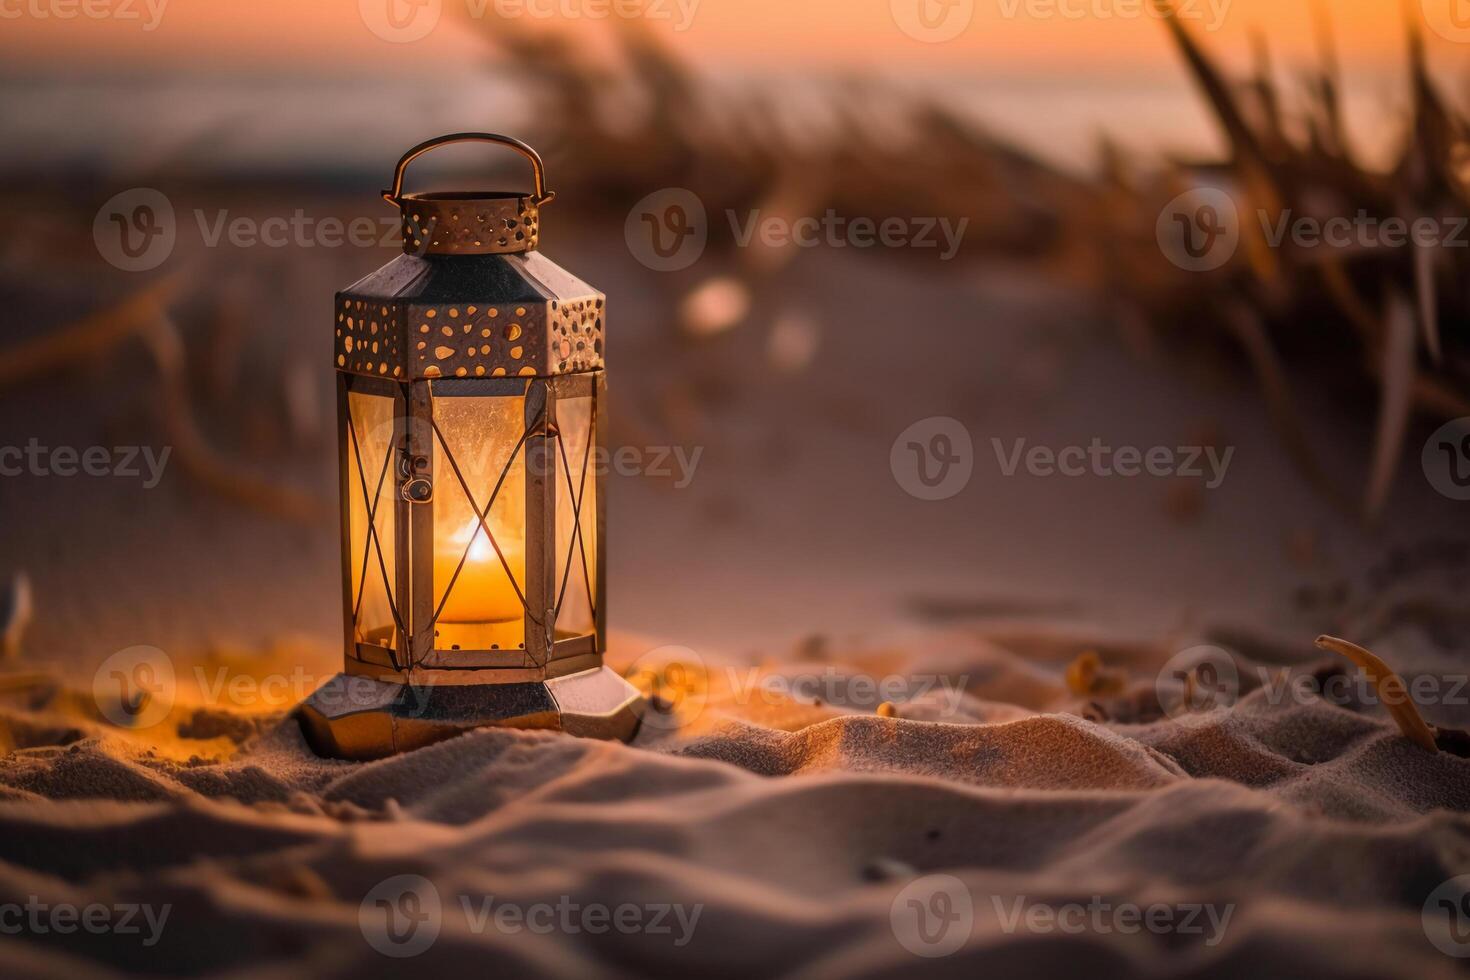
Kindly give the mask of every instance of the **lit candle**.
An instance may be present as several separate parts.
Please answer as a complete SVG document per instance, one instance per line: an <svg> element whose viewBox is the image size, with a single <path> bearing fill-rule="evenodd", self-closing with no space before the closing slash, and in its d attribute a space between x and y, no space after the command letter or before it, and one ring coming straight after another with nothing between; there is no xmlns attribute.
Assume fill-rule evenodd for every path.
<svg viewBox="0 0 1470 980"><path fill-rule="evenodd" d="M454 585L439 622L451 624L505 623L520 619L524 614L524 608L505 566L520 576L524 569L524 541L518 538L508 529L496 528L494 546L478 519L473 519L435 546L435 589L440 592L454 579ZM504 556L505 565L497 554L495 544ZM468 554L460 568L460 557L465 554L468 545Z"/></svg>

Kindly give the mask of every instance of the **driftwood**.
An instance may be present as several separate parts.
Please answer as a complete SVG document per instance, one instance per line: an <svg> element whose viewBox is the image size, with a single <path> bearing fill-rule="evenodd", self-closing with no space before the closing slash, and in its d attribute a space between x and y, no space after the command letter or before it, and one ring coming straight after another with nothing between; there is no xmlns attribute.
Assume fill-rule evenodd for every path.
<svg viewBox="0 0 1470 980"><path fill-rule="evenodd" d="M184 273L173 273L154 281L116 303L8 349L0 351L0 389L112 354L118 347L130 341L140 341L158 372L157 400L159 424L183 472L198 485L222 497L267 514L307 524L316 523L331 515L330 503L305 492L271 482L212 447L202 433L189 391L183 337L167 311L187 285Z"/></svg>

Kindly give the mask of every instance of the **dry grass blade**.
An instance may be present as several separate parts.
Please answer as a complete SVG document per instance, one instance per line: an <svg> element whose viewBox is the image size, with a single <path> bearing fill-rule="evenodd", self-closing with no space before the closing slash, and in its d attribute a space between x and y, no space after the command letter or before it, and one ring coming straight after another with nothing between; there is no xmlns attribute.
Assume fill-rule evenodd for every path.
<svg viewBox="0 0 1470 980"><path fill-rule="evenodd" d="M1384 508L1415 412L1441 419L1463 417L1470 398L1470 303L1460 285L1470 271L1465 255L1415 236L1400 247L1363 235L1339 244L1307 246L1281 239L1257 242L1251 222L1242 222L1240 248L1229 264L1210 278L1163 279L1142 264L1125 265L1123 275L1146 319L1166 334L1172 325L1206 323L1229 331L1244 345L1290 450L1315 486L1352 513L1379 514ZM1263 40L1254 39L1256 68L1244 85L1233 82L1180 19L1177 0L1152 0L1166 31L1229 141L1227 156L1181 165L1163 189L1138 198L1140 228L1148 229L1166 190L1226 182L1241 208L1268 215L1312 214L1324 221L1371 221L1417 229L1423 224L1459 228L1470 209L1470 127L1455 103L1441 96L1429 73L1417 16L1409 26L1411 101L1403 142L1392 165L1373 170L1354 160L1342 123L1340 72L1324 3L1313 5L1322 63L1307 81L1307 102L1298 113L1282 103ZM1297 364L1321 383L1358 382L1360 405L1372 391L1379 415L1372 464L1361 499L1334 491L1310 457L1285 392L1284 370ZM1282 126L1300 116L1306 127Z"/></svg>
<svg viewBox="0 0 1470 980"><path fill-rule="evenodd" d="M1401 296L1394 294L1390 299L1385 325L1381 362L1380 406L1373 460L1365 504L1368 517L1375 518L1382 512L1398 465L1411 412L1416 350L1413 312Z"/></svg>
<svg viewBox="0 0 1470 980"><path fill-rule="evenodd" d="M1343 118L1339 83L1340 69L1336 46L1326 5L1322 2L1314 2L1311 7L1315 36L1320 53L1321 67L1316 80L1315 88L1320 124L1316 130L1322 138L1322 149L1327 155L1344 160L1350 156Z"/></svg>
<svg viewBox="0 0 1470 980"><path fill-rule="evenodd" d="M14 576L7 591L0 599L0 658L13 658L19 655L23 635L32 620L34 612L33 594L29 578L23 571Z"/></svg>
<svg viewBox="0 0 1470 980"><path fill-rule="evenodd" d="M1260 142L1233 97L1230 85L1210 61L1182 23L1171 0L1154 0L1154 7L1184 57L1192 74L1225 130L1236 157L1235 162L1239 167L1248 162L1258 167L1264 167L1267 163Z"/></svg>
<svg viewBox="0 0 1470 980"><path fill-rule="evenodd" d="M1350 660L1365 672L1374 685L1382 702L1388 710L1404 736L1430 752L1439 752L1434 731L1423 719L1409 696L1403 680L1379 658L1362 647L1343 639L1324 635L1317 638L1316 645L1320 648L1334 652Z"/></svg>
<svg viewBox="0 0 1470 980"><path fill-rule="evenodd" d="M1432 247L1416 244L1412 249L1414 263L1415 283L1421 328L1426 347L1434 364L1440 364L1443 358L1438 319L1438 299L1435 289L1435 267L1437 254Z"/></svg>
<svg viewBox="0 0 1470 980"><path fill-rule="evenodd" d="M1290 383L1285 368L1257 314L1248 307L1237 303L1226 315L1227 323L1249 358L1274 421L1287 448L1304 474L1321 492L1347 510L1352 508L1320 464L1293 403Z"/></svg>

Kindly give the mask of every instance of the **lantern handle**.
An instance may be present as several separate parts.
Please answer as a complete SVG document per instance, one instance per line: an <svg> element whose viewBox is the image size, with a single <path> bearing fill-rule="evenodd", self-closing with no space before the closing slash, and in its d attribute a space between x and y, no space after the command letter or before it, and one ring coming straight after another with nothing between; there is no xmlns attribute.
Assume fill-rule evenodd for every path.
<svg viewBox="0 0 1470 980"><path fill-rule="evenodd" d="M493 143L509 147L524 156L532 165L535 190L533 203L540 207L556 197L555 192L545 190L544 162L537 151L521 140L497 134L483 133L456 133L435 138L419 144L408 151L400 158L395 170L392 189L383 191L382 196L389 203L397 206L402 189L406 169L411 162L420 156L440 146L461 142L478 142Z"/></svg>

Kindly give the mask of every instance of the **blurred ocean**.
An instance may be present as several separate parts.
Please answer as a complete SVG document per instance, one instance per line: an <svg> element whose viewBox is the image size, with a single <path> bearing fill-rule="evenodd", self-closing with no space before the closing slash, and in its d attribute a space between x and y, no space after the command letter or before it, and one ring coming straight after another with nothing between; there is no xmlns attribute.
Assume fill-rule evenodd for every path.
<svg viewBox="0 0 1470 980"><path fill-rule="evenodd" d="M0 76L0 113L7 138L0 142L0 174L93 174L119 180L163 170L204 177L376 175L405 147L431 135L457 130L529 131L531 120L515 80L486 73L465 77L450 89L439 80L396 77L276 77L145 75L81 78ZM908 78L891 90L938 96L995 134L1070 170L1089 170L1104 136L1135 152L1193 155L1219 149L1219 134L1188 80L1172 75L1158 80L966 77ZM1400 134L1406 96L1401 79L1357 75L1346 91L1349 124L1366 163L1381 162ZM782 110L780 124L807 133L820 124L825 88L853 83L764 77L711 79L711 89L759 88ZM874 125L881 125L880 98L873 102Z"/></svg>

